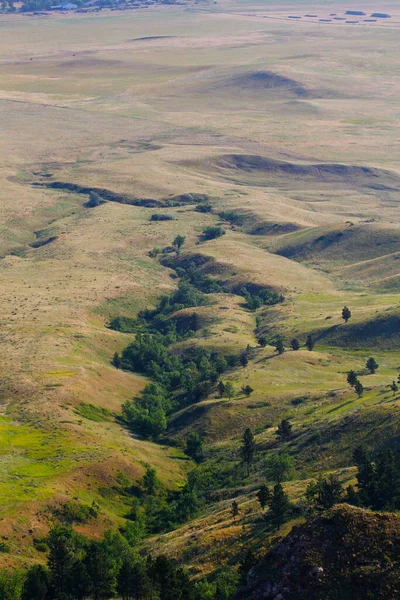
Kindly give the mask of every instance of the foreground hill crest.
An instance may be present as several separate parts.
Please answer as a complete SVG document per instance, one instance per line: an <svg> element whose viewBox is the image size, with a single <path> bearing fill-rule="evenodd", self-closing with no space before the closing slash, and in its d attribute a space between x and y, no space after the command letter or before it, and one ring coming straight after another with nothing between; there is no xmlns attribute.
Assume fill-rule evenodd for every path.
<svg viewBox="0 0 400 600"><path fill-rule="evenodd" d="M400 547L400 520L398 516L387 513L375 513L343 504L335 507L302 526L295 527L287 537L266 555L258 565L250 571L248 578L249 587L236 596L234 600L257 600L261 599L292 600L362 599L387 600L398 598L400 582L399 557Z"/></svg>

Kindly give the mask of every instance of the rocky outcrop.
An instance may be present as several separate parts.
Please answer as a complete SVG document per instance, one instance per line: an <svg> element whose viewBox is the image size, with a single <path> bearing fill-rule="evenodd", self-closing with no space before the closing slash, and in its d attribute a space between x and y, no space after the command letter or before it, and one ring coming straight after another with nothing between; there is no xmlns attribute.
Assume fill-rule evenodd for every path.
<svg viewBox="0 0 400 600"><path fill-rule="evenodd" d="M287 537L266 555L256 567L251 570L248 576L248 586L237 594L234 600L398 600L400 596L400 519L397 515L389 513L375 513L346 505L338 505L331 510L301 526L295 527Z"/></svg>

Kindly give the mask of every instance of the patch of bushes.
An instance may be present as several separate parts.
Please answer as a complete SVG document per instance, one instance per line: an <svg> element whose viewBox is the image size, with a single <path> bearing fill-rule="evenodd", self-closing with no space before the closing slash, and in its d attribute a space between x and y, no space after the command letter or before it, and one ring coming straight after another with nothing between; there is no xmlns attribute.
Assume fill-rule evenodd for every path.
<svg viewBox="0 0 400 600"><path fill-rule="evenodd" d="M252 311L256 310L264 305L274 305L283 301L284 297L273 289L260 286L252 283L250 283L236 287L234 291L245 298L247 306Z"/></svg>
<svg viewBox="0 0 400 600"><path fill-rule="evenodd" d="M107 201L94 191L89 192L89 200L83 205L87 208L94 208L99 206L102 204L106 203Z"/></svg>
<svg viewBox="0 0 400 600"><path fill-rule="evenodd" d="M245 222L246 218L243 214L237 212L237 211L232 210L230 211L222 211L218 213L218 216L222 219L231 223L238 226L242 226Z"/></svg>
<svg viewBox="0 0 400 600"><path fill-rule="evenodd" d="M59 236L52 236L46 239L40 239L36 241L29 244L30 247L34 249L38 249L39 248L47 245L57 240Z"/></svg>
<svg viewBox="0 0 400 600"><path fill-rule="evenodd" d="M202 238L204 241L209 240L215 239L219 237L220 237L226 233L222 226L208 226L203 230L202 234Z"/></svg>
<svg viewBox="0 0 400 600"><path fill-rule="evenodd" d="M212 205L208 203L202 202L195 207L195 211L202 213L210 213L212 210Z"/></svg>
<svg viewBox="0 0 400 600"><path fill-rule="evenodd" d="M113 318L110 322L108 326L109 328L120 332L127 333L136 333L140 327L136 318L127 317L121 316Z"/></svg>
<svg viewBox="0 0 400 600"><path fill-rule="evenodd" d="M168 221L175 220L175 217L171 215L165 214L152 214L150 220L153 221Z"/></svg>
<svg viewBox="0 0 400 600"><path fill-rule="evenodd" d="M75 500L72 500L67 502L59 508L54 510L54 512L61 522L69 524L80 523L86 523L92 519L97 517L99 512L99 507L97 503L93 501L92 505L83 504Z"/></svg>

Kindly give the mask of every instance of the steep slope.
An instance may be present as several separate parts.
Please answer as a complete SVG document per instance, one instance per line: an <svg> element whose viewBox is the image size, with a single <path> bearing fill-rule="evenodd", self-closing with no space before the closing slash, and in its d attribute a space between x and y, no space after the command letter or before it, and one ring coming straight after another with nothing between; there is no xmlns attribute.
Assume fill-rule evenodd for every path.
<svg viewBox="0 0 400 600"><path fill-rule="evenodd" d="M394 600L399 597L400 575L399 563L400 541L400 518L392 514L380 514L344 505L338 505L328 512L304 525L294 528L287 538L270 551L260 563L249 573L248 580L250 585L236 596L234 600L337 600L363 600L370 598L376 600Z"/></svg>

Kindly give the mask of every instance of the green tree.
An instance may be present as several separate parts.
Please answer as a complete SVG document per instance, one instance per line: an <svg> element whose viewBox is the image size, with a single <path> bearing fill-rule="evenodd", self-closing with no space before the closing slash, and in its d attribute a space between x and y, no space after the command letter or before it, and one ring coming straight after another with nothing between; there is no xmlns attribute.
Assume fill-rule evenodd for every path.
<svg viewBox="0 0 400 600"><path fill-rule="evenodd" d="M393 380L391 385L390 386L391 391L392 389L393 394L397 394L395 393L398 392L399 388L396 382L396 381Z"/></svg>
<svg viewBox="0 0 400 600"><path fill-rule="evenodd" d="M297 338L293 338L290 343L293 351L296 351L300 349L300 344Z"/></svg>
<svg viewBox="0 0 400 600"><path fill-rule="evenodd" d="M233 518L234 518L239 515L240 510L239 507L238 502L235 500L234 500L231 505L231 513Z"/></svg>
<svg viewBox="0 0 400 600"><path fill-rule="evenodd" d="M307 337L306 342L306 344L305 344L308 350L311 351L314 349L315 345L315 343L310 333Z"/></svg>
<svg viewBox="0 0 400 600"><path fill-rule="evenodd" d="M351 318L352 314L350 310L347 306L344 306L342 310L342 319L347 323L350 318Z"/></svg>
<svg viewBox="0 0 400 600"><path fill-rule="evenodd" d="M321 474L317 480L312 482L308 485L305 493L307 501L311 508L320 511L330 508L343 500L343 487L337 476L335 474L331 474L324 478Z"/></svg>
<svg viewBox="0 0 400 600"><path fill-rule="evenodd" d="M152 598L151 582L148 575L145 562L137 557L130 555L125 558L118 574L117 585L117 593L125 600L146 600Z"/></svg>
<svg viewBox="0 0 400 600"><path fill-rule="evenodd" d="M352 387L354 387L358 379L357 376L356 372L354 370L350 370L347 374L347 383Z"/></svg>
<svg viewBox="0 0 400 600"><path fill-rule="evenodd" d="M254 390L250 385L245 385L247 386L242 386L241 390L243 394L247 396L247 397L251 395Z"/></svg>
<svg viewBox="0 0 400 600"><path fill-rule="evenodd" d="M249 427L244 432L242 438L242 444L240 448L240 452L242 459L245 464L247 468L247 477L250 473L250 468L255 456L256 449L256 445L254 436Z"/></svg>
<svg viewBox="0 0 400 600"><path fill-rule="evenodd" d="M280 337L278 337L276 341L276 344L275 349L278 353L280 355L284 353L285 349L283 341L284 340Z"/></svg>
<svg viewBox="0 0 400 600"><path fill-rule="evenodd" d="M234 384L230 381L226 381L224 385L225 385L224 393L229 399L230 400L234 394L235 392Z"/></svg>
<svg viewBox="0 0 400 600"><path fill-rule="evenodd" d="M257 495L257 499L263 511L267 505L269 501L271 496L271 492L269 488L264 484L259 488L259 489L256 495Z"/></svg>
<svg viewBox="0 0 400 600"><path fill-rule="evenodd" d="M76 533L69 527L58 525L50 531L48 539L49 550L48 563L51 576L52 587L54 595L58 598L69 598L69 594L71 587L72 574L76 563L78 559L79 539Z"/></svg>
<svg viewBox="0 0 400 600"><path fill-rule="evenodd" d="M278 452L280 453L275 453L268 457L265 462L265 469L266 475L268 480L280 483L287 480L292 476L294 469L295 463L293 458L286 452Z"/></svg>
<svg viewBox="0 0 400 600"><path fill-rule="evenodd" d="M118 369L121 367L121 361L120 356L118 352L115 352L114 357L113 355L112 365Z"/></svg>
<svg viewBox="0 0 400 600"><path fill-rule="evenodd" d="M287 519L290 508L290 503L289 499L287 495L284 491L281 484L278 483L274 486L272 495L269 504L270 511L269 512L273 525L279 530L281 526L285 521Z"/></svg>
<svg viewBox="0 0 400 600"><path fill-rule="evenodd" d="M173 241L172 244L174 247L178 256L180 253L180 251L185 241L185 237L181 235L177 235Z"/></svg>
<svg viewBox="0 0 400 600"><path fill-rule="evenodd" d="M292 425L288 419L282 419L281 423L279 424L277 429L276 434L281 440L282 441L287 441L290 439L292 432Z"/></svg>
<svg viewBox="0 0 400 600"><path fill-rule="evenodd" d="M248 359L247 354L246 352L242 352L240 356L240 363L244 369L248 364Z"/></svg>
<svg viewBox="0 0 400 600"><path fill-rule="evenodd" d="M361 382L357 379L356 383L355 384L354 389L360 399L362 397L364 390L364 388Z"/></svg>
<svg viewBox="0 0 400 600"><path fill-rule="evenodd" d="M94 542L88 547L85 563L86 569L91 581L91 597L95 600L107 600L113 597L116 589L116 567L115 563L109 555L99 543Z"/></svg>
<svg viewBox="0 0 400 600"><path fill-rule="evenodd" d="M186 442L185 453L197 463L203 462L204 455L203 450L204 438L199 434L195 432L191 432L186 438Z"/></svg>
<svg viewBox="0 0 400 600"><path fill-rule="evenodd" d="M142 488L147 495L155 495L159 489L161 485L156 473L155 469L149 465L146 466L146 471L141 481Z"/></svg>
<svg viewBox="0 0 400 600"><path fill-rule="evenodd" d="M258 344L262 347L265 347L267 344L267 337L264 335L260 336L259 335L257 342L258 340Z"/></svg>
<svg viewBox="0 0 400 600"><path fill-rule="evenodd" d="M379 365L373 357L371 357L367 360L366 365L366 367L371 374L374 374L379 367Z"/></svg>
<svg viewBox="0 0 400 600"><path fill-rule="evenodd" d="M21 597L21 600L46 600L49 598L50 582L50 575L48 569L40 565L33 565L27 572L26 578L23 585Z"/></svg>
<svg viewBox="0 0 400 600"><path fill-rule="evenodd" d="M225 385L222 380L219 382L217 387L220 398L222 398L224 396L225 390Z"/></svg>

